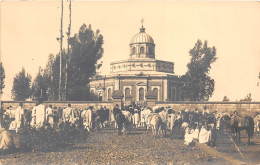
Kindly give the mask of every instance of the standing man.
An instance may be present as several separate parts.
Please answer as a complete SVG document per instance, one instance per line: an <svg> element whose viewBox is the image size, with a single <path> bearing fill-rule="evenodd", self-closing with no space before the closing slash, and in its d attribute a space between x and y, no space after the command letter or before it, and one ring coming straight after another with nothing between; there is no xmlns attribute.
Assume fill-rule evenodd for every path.
<svg viewBox="0 0 260 165"><path fill-rule="evenodd" d="M115 128L117 128L117 124L116 117L117 114L121 113L120 108L119 110L119 106L117 103L116 105L113 109L113 115L115 123Z"/></svg>
<svg viewBox="0 0 260 165"><path fill-rule="evenodd" d="M36 129L38 129L44 126L46 121L46 110L44 105L43 104L42 100L41 99L38 103L38 106L36 108Z"/></svg>
<svg viewBox="0 0 260 165"><path fill-rule="evenodd" d="M33 107L32 112L32 116L31 123L30 124L32 128L36 128L36 111L38 104L38 102L37 102L35 107Z"/></svg>
<svg viewBox="0 0 260 165"><path fill-rule="evenodd" d="M66 124L64 125L69 124L71 116L72 111L71 104L69 103L67 108L63 109L63 113L62 114L63 122Z"/></svg>
<svg viewBox="0 0 260 165"><path fill-rule="evenodd" d="M16 132L17 134L22 126L23 121L23 117L24 111L22 107L23 107L23 103L20 103L15 112L15 118L16 128L15 126L16 130Z"/></svg>
<svg viewBox="0 0 260 165"><path fill-rule="evenodd" d="M50 125L53 129L54 124L53 115L53 110L52 105L48 105L50 106L46 109L46 123L50 124Z"/></svg>

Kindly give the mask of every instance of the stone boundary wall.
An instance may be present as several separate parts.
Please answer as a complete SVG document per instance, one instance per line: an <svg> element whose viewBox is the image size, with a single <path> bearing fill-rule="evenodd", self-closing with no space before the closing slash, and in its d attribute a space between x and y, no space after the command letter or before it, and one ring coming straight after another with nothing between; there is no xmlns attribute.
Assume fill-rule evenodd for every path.
<svg viewBox="0 0 260 165"><path fill-rule="evenodd" d="M203 110L204 106L208 106L206 107L211 111L217 110L220 111L229 112L231 113L235 111L236 109L239 113L243 114L254 115L256 111L260 113L260 102L201 102L183 101L179 101L177 102L156 102L156 105L161 106L171 106L174 110L178 111L182 109L195 110L193 109L198 108L200 112L201 111Z"/></svg>
<svg viewBox="0 0 260 165"><path fill-rule="evenodd" d="M175 102L156 102L156 105L161 106L171 106L174 110L178 111L182 109L195 110L193 109L198 108L200 110L202 110L204 106L208 106L206 107L211 111L217 110L222 111L232 112L236 110L237 110L241 113L252 113L259 112L260 114L260 102L203 102L181 101L177 101ZM80 109L84 109L90 106L93 106L95 110L99 109L100 105L105 106L109 109L112 110L114 106L113 101L60 101L47 101L43 103L47 106L51 104L55 107L63 107L67 106L68 103L71 103L72 107L75 108ZM3 107L5 110L8 106L12 106L12 109L16 109L21 101L1 101L1 103ZM36 102L34 101L25 101L27 102L22 102L24 105L24 109L31 109L35 106Z"/></svg>
<svg viewBox="0 0 260 165"><path fill-rule="evenodd" d="M64 107L68 105L68 103L70 103L72 107L72 108L83 109L90 107L88 106L93 106L94 108L94 110L96 110L100 108L100 105L105 106L109 109L113 109L113 102L95 101L44 101L46 102L42 102L47 106L51 105L50 104L54 107L60 108L58 107ZM1 101L1 103L3 107L3 109L7 109L7 107L12 106L12 108L13 110L17 108L19 105L20 101ZM25 109L31 110L36 104L36 101L26 101L21 103L23 103L24 110Z"/></svg>

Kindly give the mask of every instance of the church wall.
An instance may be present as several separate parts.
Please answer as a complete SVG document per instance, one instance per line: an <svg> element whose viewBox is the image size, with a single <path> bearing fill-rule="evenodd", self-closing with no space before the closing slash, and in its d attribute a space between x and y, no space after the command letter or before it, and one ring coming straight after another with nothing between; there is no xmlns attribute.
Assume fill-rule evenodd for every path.
<svg viewBox="0 0 260 165"><path fill-rule="evenodd" d="M161 101L155 103L160 106L171 106L174 110L178 111L182 109L195 110L193 109L198 108L200 110L202 110L204 106L208 106L206 107L211 111L217 110L222 111L233 112L236 110L238 110L240 114L246 113L247 115L251 115L251 116L255 115L255 112L260 112L260 102L225 102L221 101L217 102L195 102L187 101L165 102L159 102ZM95 111L98 107L99 109L100 105L105 106L111 110L113 109L113 102L103 101L47 101L43 104L47 106L51 104L55 107L64 107L68 105L70 102L73 108L84 109L89 107L90 106L94 106ZM1 103L4 110L8 109L7 108L7 107L12 106L13 111L14 110L18 107L20 102L18 101L2 101ZM28 109L30 110L36 105L36 101L25 101L27 102L23 102L24 106L23 105L24 109Z"/></svg>
<svg viewBox="0 0 260 165"><path fill-rule="evenodd" d="M93 88L94 92L94 94L98 96L100 92L101 94L102 92L102 101L108 101L108 97L107 99L108 94L107 92L108 88L109 88L113 89L111 91L112 93L115 89L115 82L118 82L118 79L117 81L113 79L105 79L105 82L104 79L100 79L100 80L91 81L89 85L90 87L90 92Z"/></svg>
<svg viewBox="0 0 260 165"><path fill-rule="evenodd" d="M127 87L131 88L131 91L132 101L138 101L139 93L138 89L142 86L145 90L145 94L147 90L152 90L155 88L159 89L158 90L158 101L183 101L182 93L181 88L183 86L182 82L175 80L169 80L168 78L164 77L148 77L120 77L120 85L119 82L119 77L111 78L107 78L104 83L104 79L96 80L91 82L90 85L90 90L94 88L95 90L94 94L99 95L99 93L102 93L102 97L103 101L108 101L108 90L110 87L112 94L114 90L121 90L124 95L125 93L126 86ZM174 98L171 98L171 93L173 89L175 92ZM147 82L148 84L148 89L147 86Z"/></svg>

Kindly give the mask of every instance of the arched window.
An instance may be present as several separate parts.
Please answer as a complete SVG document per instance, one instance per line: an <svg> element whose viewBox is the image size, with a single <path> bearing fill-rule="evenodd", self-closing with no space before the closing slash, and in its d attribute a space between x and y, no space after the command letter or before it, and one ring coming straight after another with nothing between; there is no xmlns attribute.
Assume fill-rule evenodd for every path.
<svg viewBox="0 0 260 165"><path fill-rule="evenodd" d="M153 54L153 52L151 47L149 47L149 54Z"/></svg>
<svg viewBox="0 0 260 165"><path fill-rule="evenodd" d="M135 53L136 50L134 46L132 49L132 54L136 54Z"/></svg>
<svg viewBox="0 0 260 165"><path fill-rule="evenodd" d="M131 89L127 88L125 90L125 97L129 97L130 95L130 90Z"/></svg>
<svg viewBox="0 0 260 165"><path fill-rule="evenodd" d="M140 88L139 91L139 101L144 101L144 88Z"/></svg>
<svg viewBox="0 0 260 165"><path fill-rule="evenodd" d="M99 101L102 101L102 93L99 93L98 98Z"/></svg>
<svg viewBox="0 0 260 165"><path fill-rule="evenodd" d="M111 88L109 88L108 91L108 100L111 100L112 92L111 93Z"/></svg>
<svg viewBox="0 0 260 165"><path fill-rule="evenodd" d="M144 48L143 45L140 49L140 54L144 54Z"/></svg>
<svg viewBox="0 0 260 165"><path fill-rule="evenodd" d="M156 94L156 101L158 101L158 88L154 88L153 90Z"/></svg>

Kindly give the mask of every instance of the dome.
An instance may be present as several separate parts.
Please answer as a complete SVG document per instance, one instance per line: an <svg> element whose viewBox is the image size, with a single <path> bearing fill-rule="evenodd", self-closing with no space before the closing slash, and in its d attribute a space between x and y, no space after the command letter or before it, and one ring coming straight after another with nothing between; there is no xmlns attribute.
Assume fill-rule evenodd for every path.
<svg viewBox="0 0 260 165"><path fill-rule="evenodd" d="M140 32L133 37L130 43L130 44L141 43L149 43L154 44L154 40L153 39L149 34L145 33L145 28L142 27L140 30Z"/></svg>

